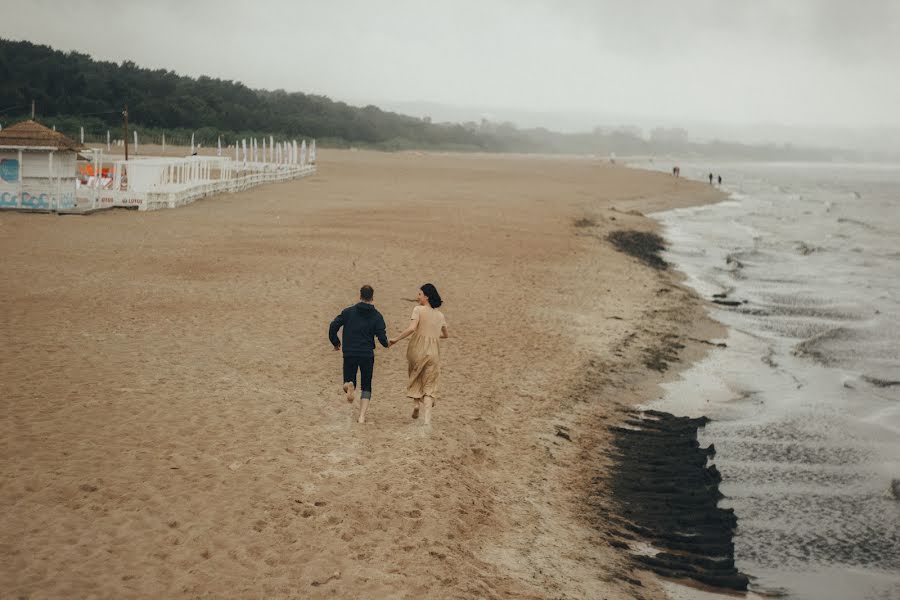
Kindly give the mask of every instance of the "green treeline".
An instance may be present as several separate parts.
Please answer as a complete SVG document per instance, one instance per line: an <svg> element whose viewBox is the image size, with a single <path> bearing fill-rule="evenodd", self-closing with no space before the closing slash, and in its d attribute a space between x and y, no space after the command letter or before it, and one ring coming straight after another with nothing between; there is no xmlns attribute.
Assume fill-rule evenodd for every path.
<svg viewBox="0 0 900 600"><path fill-rule="evenodd" d="M321 96L277 91L254 90L239 82L204 77L194 78L180 76L172 71L144 69L129 61L118 64L93 60L90 56L76 52L65 53L46 46L0 39L0 122L8 123L28 117L34 100L39 121L62 125L59 129L70 134L81 126L95 130L121 127L123 105L128 104L130 121L137 127L153 130L181 130L198 132L198 140L213 144L218 134L232 138L245 134L271 134L288 137L313 137L342 144L380 145L490 149L487 138L457 125L435 125L420 119L383 111L374 106L359 108Z"/></svg>
<svg viewBox="0 0 900 600"><path fill-rule="evenodd" d="M685 130L655 129L646 140L639 129L631 127L599 128L587 133L564 134L542 129L519 129L510 123L439 123L381 110L377 106L356 107L324 97L296 92L255 90L239 82L204 77L189 78L164 69L144 69L127 60L119 64L94 60L79 52L62 52L43 45L0 39L0 123L7 125L29 117L33 100L38 120L76 139L83 126L87 141L101 141L111 129L113 138L121 137L122 109L127 103L132 127L140 131L143 140L159 139L163 132L171 142L189 140L193 133L198 143L214 145L219 135L227 145L242 138L273 135L278 139L311 137L328 146L359 146L390 150L419 148L467 151L638 155L669 154L684 156L726 156L752 159L831 158L831 152L770 145L756 146L718 142L703 144L689 142Z"/></svg>

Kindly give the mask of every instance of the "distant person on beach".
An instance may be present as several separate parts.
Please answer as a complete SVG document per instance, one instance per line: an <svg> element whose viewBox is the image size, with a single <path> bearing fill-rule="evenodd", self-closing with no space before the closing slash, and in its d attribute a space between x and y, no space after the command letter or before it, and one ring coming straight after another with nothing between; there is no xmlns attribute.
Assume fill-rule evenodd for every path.
<svg viewBox="0 0 900 600"><path fill-rule="evenodd" d="M412 312L410 325L400 334L389 342L391 346L408 336L412 336L407 348L408 373L409 377L407 395L413 402L412 419L418 419L421 408L423 414L423 423L429 426L440 377L440 363L439 338L449 338L448 327L443 313L437 309L442 305L442 300L434 285L426 282L417 293L417 305Z"/></svg>
<svg viewBox="0 0 900 600"><path fill-rule="evenodd" d="M709 182L712 186L713 182L713 174L710 172L708 176L709 180Z"/></svg>
<svg viewBox="0 0 900 600"><path fill-rule="evenodd" d="M343 310L330 324L328 335L335 351L343 350L343 388L348 404L354 401L357 376L359 371L361 392L358 422L364 423L372 392L372 379L374 367L374 337L378 340L383 347L389 347L384 319L373 303L374 291L370 285L363 285L360 289L360 302ZM338 331L343 327L343 344L338 337Z"/></svg>
<svg viewBox="0 0 900 600"><path fill-rule="evenodd" d="M721 175L718 175L717 177L718 185L721 185L722 183L722 179Z"/></svg>

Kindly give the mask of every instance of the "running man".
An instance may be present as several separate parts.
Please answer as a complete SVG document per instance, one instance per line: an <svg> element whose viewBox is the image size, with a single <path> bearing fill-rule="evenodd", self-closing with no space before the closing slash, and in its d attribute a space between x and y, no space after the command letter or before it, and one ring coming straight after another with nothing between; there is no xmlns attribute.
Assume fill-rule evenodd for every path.
<svg viewBox="0 0 900 600"><path fill-rule="evenodd" d="M366 414L372 392L372 378L374 366L375 337L385 349L389 346L383 317L373 304L374 290L370 285L363 285L360 290L360 302L343 310L330 324L328 334L335 351L343 350L343 390L349 403L354 402L357 374L357 370L360 375L360 408L358 423L365 423ZM338 337L338 331L343 327L343 344Z"/></svg>

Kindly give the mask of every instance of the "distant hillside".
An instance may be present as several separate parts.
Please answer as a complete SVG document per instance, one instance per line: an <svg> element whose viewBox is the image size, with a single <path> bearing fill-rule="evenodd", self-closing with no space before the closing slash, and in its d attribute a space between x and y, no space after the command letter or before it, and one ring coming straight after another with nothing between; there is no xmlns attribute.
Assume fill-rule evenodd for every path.
<svg viewBox="0 0 900 600"><path fill-rule="evenodd" d="M221 135L228 144L242 137L273 135L277 137L316 137L321 144L336 146L360 146L391 150L419 148L468 151L640 155L663 154L768 160L853 158L834 150L814 150L785 146L732 144L718 141L704 144L689 142L683 130L657 130L646 140L638 129L626 127L600 127L585 133L556 133L543 128L519 129L512 123L433 123L427 118L416 118L382 110L375 106L355 107L317 95L251 89L239 82L204 77L189 78L164 69L144 69L127 60L120 64L97 61L79 52L62 52L43 45L0 39L0 123L7 124L28 117L34 100L39 120L75 137L82 127L95 142L111 128L119 136L122 106L128 105L130 122L146 142L165 132L170 141L189 139L193 133L199 143L214 144Z"/></svg>

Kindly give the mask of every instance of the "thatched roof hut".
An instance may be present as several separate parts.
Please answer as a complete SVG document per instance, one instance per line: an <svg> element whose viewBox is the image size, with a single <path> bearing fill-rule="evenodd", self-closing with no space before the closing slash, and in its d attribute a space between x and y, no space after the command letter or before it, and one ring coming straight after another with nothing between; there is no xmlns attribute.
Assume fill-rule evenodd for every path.
<svg viewBox="0 0 900 600"><path fill-rule="evenodd" d="M46 127L32 120L27 120L0 130L0 149L44 150L63 151L77 151L83 149L82 145L62 134Z"/></svg>
<svg viewBox="0 0 900 600"><path fill-rule="evenodd" d="M78 151L84 147L73 140L34 121L21 122L0 131L0 209L57 210L67 210L75 207L75 200Z"/></svg>

